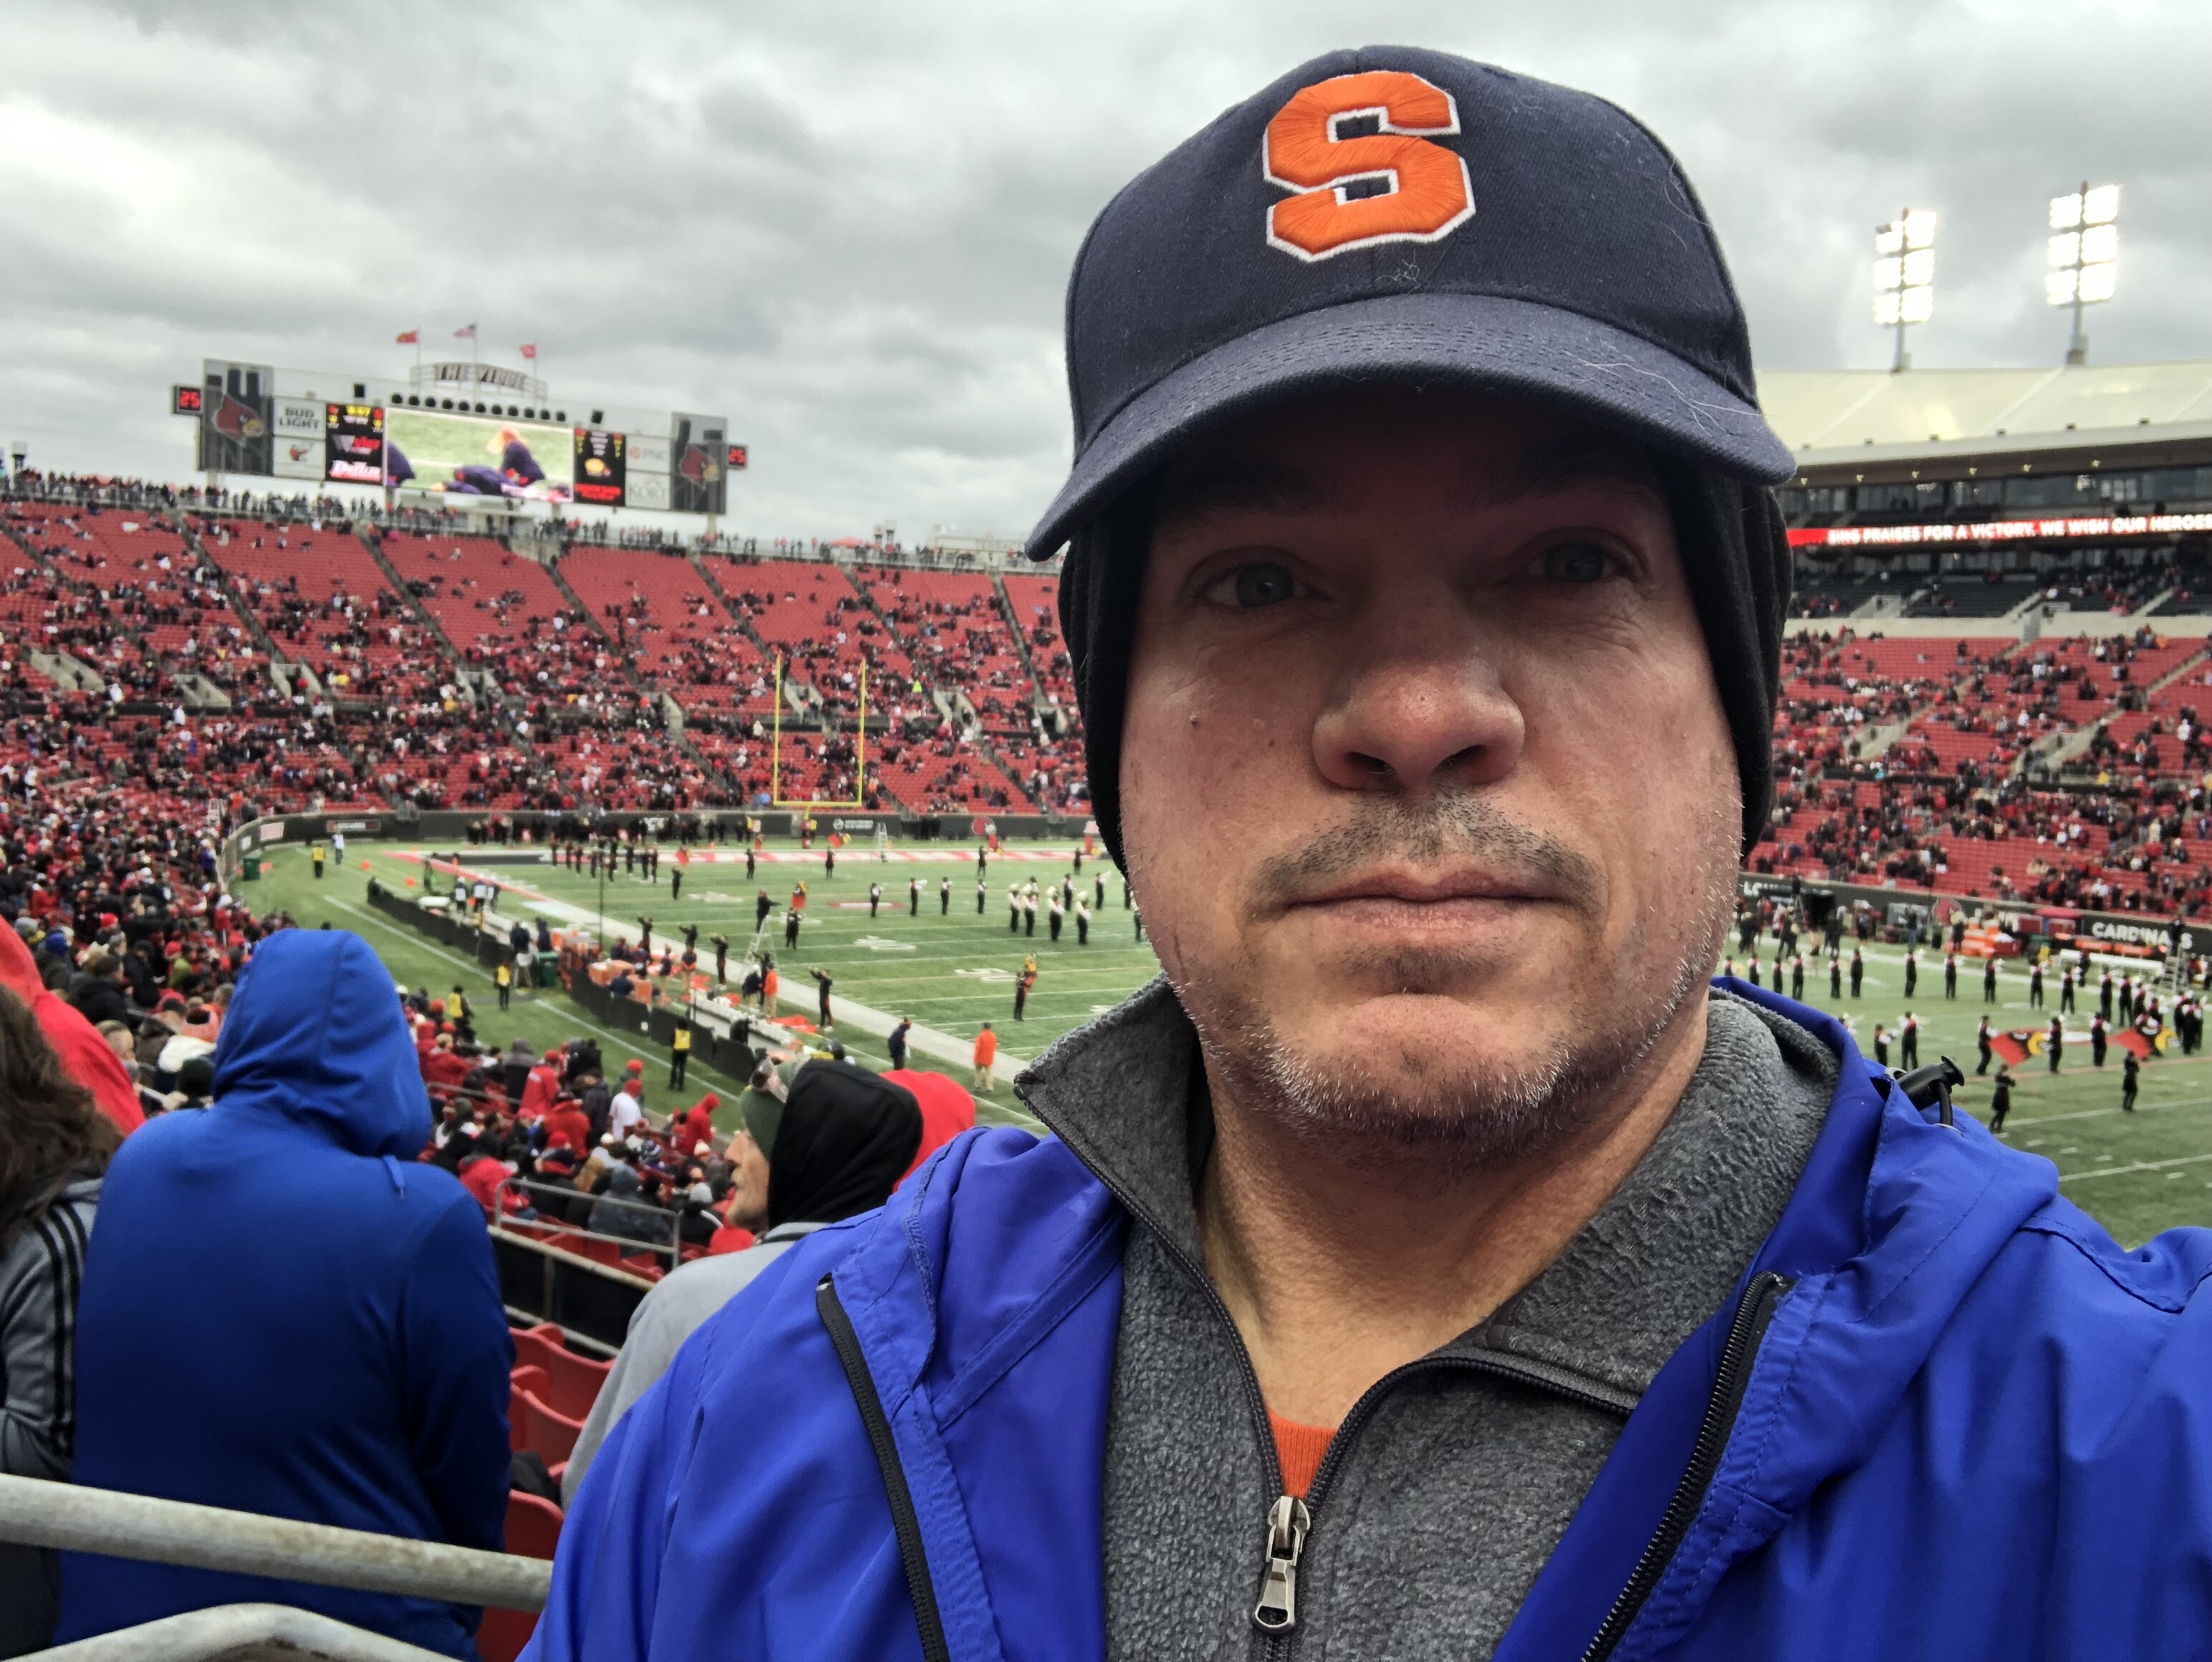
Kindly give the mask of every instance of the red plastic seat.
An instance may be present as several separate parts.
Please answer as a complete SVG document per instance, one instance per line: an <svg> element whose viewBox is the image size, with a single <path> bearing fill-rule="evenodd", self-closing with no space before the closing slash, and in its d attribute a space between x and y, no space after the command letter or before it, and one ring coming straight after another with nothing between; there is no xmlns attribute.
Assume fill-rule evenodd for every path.
<svg viewBox="0 0 2212 1662"><path fill-rule="evenodd" d="M566 1348L559 1327L548 1324L514 1334L518 1361L542 1370L550 1379L550 1388L538 1391L538 1398L562 1414L580 1421L586 1418L611 1370L611 1363L585 1357Z"/></svg>
<svg viewBox="0 0 2212 1662"><path fill-rule="evenodd" d="M568 1236L558 1244L577 1255L611 1267L619 1267L623 1256L622 1244L613 1239L578 1233Z"/></svg>
<svg viewBox="0 0 2212 1662"><path fill-rule="evenodd" d="M509 1494L505 1525L505 1550L510 1554L548 1560L554 1558L564 1518L559 1507L544 1498L514 1489ZM533 1635L538 1613L486 1607L477 1635L477 1649L483 1662L514 1662Z"/></svg>
<svg viewBox="0 0 2212 1662"><path fill-rule="evenodd" d="M519 1452L525 1446L522 1422L514 1403L514 1394L527 1390L544 1400L550 1400L550 1383L547 1369L537 1365L520 1365L512 1369L509 1410L511 1450Z"/></svg>
<svg viewBox="0 0 2212 1662"><path fill-rule="evenodd" d="M568 1459L582 1428L582 1421L558 1414L531 1391L519 1389L514 1392L513 1403L524 1427L523 1448L538 1454L549 1465Z"/></svg>

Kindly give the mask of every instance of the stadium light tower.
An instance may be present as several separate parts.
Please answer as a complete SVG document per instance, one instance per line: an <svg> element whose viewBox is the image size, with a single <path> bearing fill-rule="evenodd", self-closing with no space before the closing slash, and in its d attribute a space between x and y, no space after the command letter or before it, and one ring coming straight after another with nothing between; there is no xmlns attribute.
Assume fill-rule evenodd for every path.
<svg viewBox="0 0 2212 1662"><path fill-rule="evenodd" d="M2070 367L2086 364L2087 341L2082 327L2082 307L2110 301L2115 290L2118 215L2121 189L2117 185L2091 186L2085 180L2078 191L2051 199L2050 205L2046 299L2049 304L2071 307L2071 328L2065 362Z"/></svg>
<svg viewBox="0 0 2212 1662"><path fill-rule="evenodd" d="M1932 210L1906 210L1894 221L1876 228L1875 239L1874 320L1880 326L1895 329L1895 351L1892 373L1899 373L1910 366L1905 332L1911 326L1926 322L1931 317L1937 214Z"/></svg>

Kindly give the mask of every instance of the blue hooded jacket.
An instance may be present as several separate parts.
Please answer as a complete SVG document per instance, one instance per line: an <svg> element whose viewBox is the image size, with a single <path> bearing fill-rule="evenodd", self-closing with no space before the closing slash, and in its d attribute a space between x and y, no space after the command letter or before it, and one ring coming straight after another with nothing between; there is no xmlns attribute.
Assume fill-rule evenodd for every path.
<svg viewBox="0 0 2212 1662"><path fill-rule="evenodd" d="M2212 1653L2212 1233L2179 1229L2127 1253L2058 1194L2050 1163L2004 1148L1975 1122L1923 1113L1820 1012L1725 981L1814 1033L1843 1059L1838 1092L1792 1201L1730 1300L1662 1368L1495 1653L1501 1662L1652 1658L2109 1658ZM549 1605L527 1654L541 1662L755 1658L1090 1660L1104 1655L1102 1479L1126 1213L1065 1143L1003 1129L972 1133L940 1152L882 1212L823 1230L793 1248L696 1333L608 1440L565 1525ZM1024 1081L1048 1118L1055 1048ZM1329 1530L1326 1502L1313 1509L1313 1540ZM1255 1594L1265 1531L1253 1519Z"/></svg>
<svg viewBox="0 0 2212 1662"><path fill-rule="evenodd" d="M262 942L243 974L216 1050L213 1105L160 1117L127 1140L112 1161L89 1249L78 1324L77 1483L498 1551L502 1542L509 1455L506 1409L513 1353L482 1208L450 1173L415 1160L432 1126L428 1100L391 977L367 944L350 932L284 930ZM211 1605L254 1599L292 1604L448 1655L470 1656L478 1611L444 1604L92 1555L64 1555L59 1642Z"/></svg>

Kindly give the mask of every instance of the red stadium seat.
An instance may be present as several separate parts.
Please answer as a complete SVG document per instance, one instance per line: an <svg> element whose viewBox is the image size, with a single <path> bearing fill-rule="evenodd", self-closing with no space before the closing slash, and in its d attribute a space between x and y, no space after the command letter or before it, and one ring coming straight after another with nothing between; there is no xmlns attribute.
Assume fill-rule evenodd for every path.
<svg viewBox="0 0 2212 1662"><path fill-rule="evenodd" d="M527 1390L544 1400L551 1400L550 1375L544 1367L534 1365L520 1365L514 1368L510 1374L511 1388L509 1410L511 1450L519 1452L525 1446L523 1425L514 1403L514 1395Z"/></svg>
<svg viewBox="0 0 2212 1662"><path fill-rule="evenodd" d="M512 1403L519 1412L525 1428L522 1448L537 1453L550 1464L568 1460L582 1428L582 1421L557 1414L530 1391L516 1390Z"/></svg>
<svg viewBox="0 0 2212 1662"><path fill-rule="evenodd" d="M611 1363L580 1355L564 1347L560 1328L548 1324L514 1334L518 1361L548 1375L550 1385L535 1394L561 1413L580 1421L587 1415L611 1369Z"/></svg>
<svg viewBox="0 0 2212 1662"><path fill-rule="evenodd" d="M611 1238L572 1233L558 1244L577 1255L611 1267L620 1267L623 1255L621 1244Z"/></svg>
<svg viewBox="0 0 2212 1662"><path fill-rule="evenodd" d="M544 1498L514 1489L508 1498L505 1530L505 1550L510 1554L550 1561L555 1556L564 1519L561 1508ZM486 1607L477 1636L477 1647L483 1662L514 1662L534 1633L538 1614Z"/></svg>

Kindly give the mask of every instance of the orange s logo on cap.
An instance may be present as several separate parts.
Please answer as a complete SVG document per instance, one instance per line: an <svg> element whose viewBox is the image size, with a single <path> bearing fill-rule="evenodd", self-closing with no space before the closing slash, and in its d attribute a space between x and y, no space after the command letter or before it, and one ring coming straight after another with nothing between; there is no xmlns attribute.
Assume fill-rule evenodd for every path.
<svg viewBox="0 0 2212 1662"><path fill-rule="evenodd" d="M1462 157L1427 137L1461 131L1452 96L1418 75L1399 70L1376 70L1334 77L1298 90L1269 122L1263 138L1262 168L1267 180L1300 193L1272 206L1267 214L1267 243L1309 262L1389 241L1435 241L1473 216L1474 205L1468 170ZM1361 117L1376 120L1378 131L1340 137L1341 125ZM1353 198L1347 189L1360 181L1379 181L1386 189Z"/></svg>

